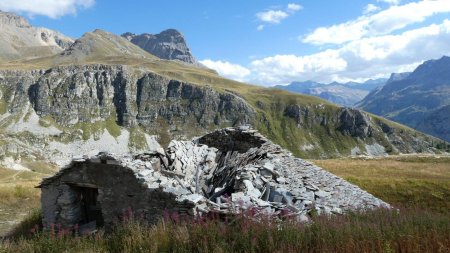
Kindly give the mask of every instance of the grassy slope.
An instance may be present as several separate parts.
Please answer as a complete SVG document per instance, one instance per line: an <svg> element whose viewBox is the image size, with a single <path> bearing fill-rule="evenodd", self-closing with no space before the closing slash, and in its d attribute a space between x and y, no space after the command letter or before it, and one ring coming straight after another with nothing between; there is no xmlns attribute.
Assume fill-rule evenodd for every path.
<svg viewBox="0 0 450 253"><path fill-rule="evenodd" d="M396 204L401 206L425 208L444 213L450 214L450 157L440 157L396 156L398 157L383 158L366 160L364 159L341 159L321 160L313 161L318 165L335 174L359 186L365 190L384 200L389 203Z"/></svg>
<svg viewBox="0 0 450 253"><path fill-rule="evenodd" d="M16 171L0 167L0 236L4 235L12 226L17 224L34 209L39 208L40 202L40 189L33 188L42 180L42 178L53 174L56 168L47 164L38 162L23 161L22 164L32 171Z"/></svg>

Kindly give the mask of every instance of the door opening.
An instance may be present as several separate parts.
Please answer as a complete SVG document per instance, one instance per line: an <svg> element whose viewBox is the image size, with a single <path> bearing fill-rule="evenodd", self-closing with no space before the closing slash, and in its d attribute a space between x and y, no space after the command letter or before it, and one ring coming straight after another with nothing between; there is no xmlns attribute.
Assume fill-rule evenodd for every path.
<svg viewBox="0 0 450 253"><path fill-rule="evenodd" d="M98 188L88 187L73 186L73 188L77 193L78 198L80 207L79 225L88 224L92 225L96 227L100 227L104 225L104 221L103 219L101 206L98 200Z"/></svg>

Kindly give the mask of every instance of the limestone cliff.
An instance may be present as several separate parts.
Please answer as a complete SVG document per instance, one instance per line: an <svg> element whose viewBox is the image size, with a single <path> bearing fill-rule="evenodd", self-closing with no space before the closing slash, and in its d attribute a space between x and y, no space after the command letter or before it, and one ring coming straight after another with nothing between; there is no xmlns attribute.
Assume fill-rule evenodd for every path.
<svg viewBox="0 0 450 253"><path fill-rule="evenodd" d="M86 153L94 149L119 154L125 154L160 149L159 143L166 146L171 139L187 140L218 128L243 125L251 125L274 142L288 149L297 156L320 158L344 156L355 154L379 155L398 153L423 152L442 152L434 147L438 140L402 126L357 110L342 108L318 98L255 86L226 79L209 70L176 61L162 60L148 53L124 38L101 30L97 30L85 34L62 52L48 57L18 60L13 64L0 62L0 160L7 157L12 158L18 163L24 159L44 159L62 163L77 154ZM447 145L439 145L445 150Z"/></svg>
<svg viewBox="0 0 450 253"><path fill-rule="evenodd" d="M294 153L306 157L325 157L356 154L378 155L387 153L436 152L431 143L433 139L406 129L396 127L390 123L357 110L342 108L313 101L308 103L294 102L276 96L268 102L260 96L255 100L231 90L221 89L207 84L203 85L182 81L151 72L123 65L109 65L96 64L79 66L63 66L40 70L0 70L0 134L4 143L0 151L2 157L41 157L60 162L69 159L72 155L95 149L119 153L127 153L159 148L157 141L166 146L171 138L186 139L198 136L216 128L249 124L254 126Z"/></svg>

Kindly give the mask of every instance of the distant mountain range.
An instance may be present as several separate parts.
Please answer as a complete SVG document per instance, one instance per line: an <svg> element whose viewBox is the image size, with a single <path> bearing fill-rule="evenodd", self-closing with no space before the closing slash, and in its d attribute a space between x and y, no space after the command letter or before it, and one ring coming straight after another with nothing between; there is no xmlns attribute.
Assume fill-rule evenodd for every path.
<svg viewBox="0 0 450 253"><path fill-rule="evenodd" d="M445 140L450 141L450 57L445 56L440 59L427 61L416 68L413 73L394 74L382 88L373 91L357 105L359 107L369 112L391 119Z"/></svg>
<svg viewBox="0 0 450 253"><path fill-rule="evenodd" d="M350 107L354 106L358 102L368 95L370 91L382 86L386 83L387 79L381 78L382 79L369 80L363 83L351 82L346 83L342 83L334 82L329 84L325 84L311 81L301 82L294 82L290 84L285 86L281 85L275 86L275 88L297 93L316 96L320 97L334 103L345 106Z"/></svg>

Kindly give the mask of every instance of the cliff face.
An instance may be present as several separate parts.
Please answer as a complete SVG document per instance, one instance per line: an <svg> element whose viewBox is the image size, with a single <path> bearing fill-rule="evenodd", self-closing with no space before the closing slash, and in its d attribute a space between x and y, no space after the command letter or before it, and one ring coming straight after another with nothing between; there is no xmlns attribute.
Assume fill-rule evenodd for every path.
<svg viewBox="0 0 450 253"><path fill-rule="evenodd" d="M29 98L37 114L42 117L51 116L59 125L68 126L83 122L90 122L107 118L112 116L117 118L117 123L124 127L132 127L138 124L146 128L153 127L158 118L162 118L170 124L179 123L192 123L196 126L205 128L212 124L220 122L231 122L235 124L244 124L250 122L254 111L243 100L232 94L221 94L206 86L202 87L191 84L169 79L152 73L135 73L123 66L111 66L95 65L97 66L73 67L61 67L49 70L39 77L37 82L29 86Z"/></svg>
<svg viewBox="0 0 450 253"><path fill-rule="evenodd" d="M153 73L136 71L125 66L91 65L87 66L77 66L58 67L46 70L34 71L1 71L0 87L2 91L1 101L4 108L0 119L5 130L13 130L15 123L25 125L30 123L30 114L37 115L37 123L26 131L36 134L44 132L42 128L51 128L60 129L55 137L55 141L72 142L77 140L76 132L80 132L85 142L93 135L101 138L102 132L107 129L111 135L110 126L103 123L114 125L118 128L129 129L138 129L143 133L147 132L164 136L190 137L204 133L211 129L221 126L248 124L254 120L255 114L254 109L238 96L227 92L220 93L208 86L200 86L167 78ZM140 136L145 139L145 133ZM143 144L144 149L149 147Z"/></svg>
<svg viewBox="0 0 450 253"><path fill-rule="evenodd" d="M389 123L356 110L318 103L289 102L289 98L281 98L277 95L268 100L262 100L263 96L256 96L256 101L251 97L236 92L207 85L200 85L181 81L150 72L122 65L95 65L53 67L46 70L20 71L4 70L0 72L0 138L5 144L0 151L1 156L38 156L53 160L67 160L70 156L88 151L92 149L107 150L117 153L128 153L160 148L156 140L166 146L171 138L189 139L217 128L250 124L296 154L306 157L325 157L356 154L368 154L375 155L396 152L432 152L437 151L431 146L432 139L421 135L415 136L413 131L396 127Z"/></svg>

